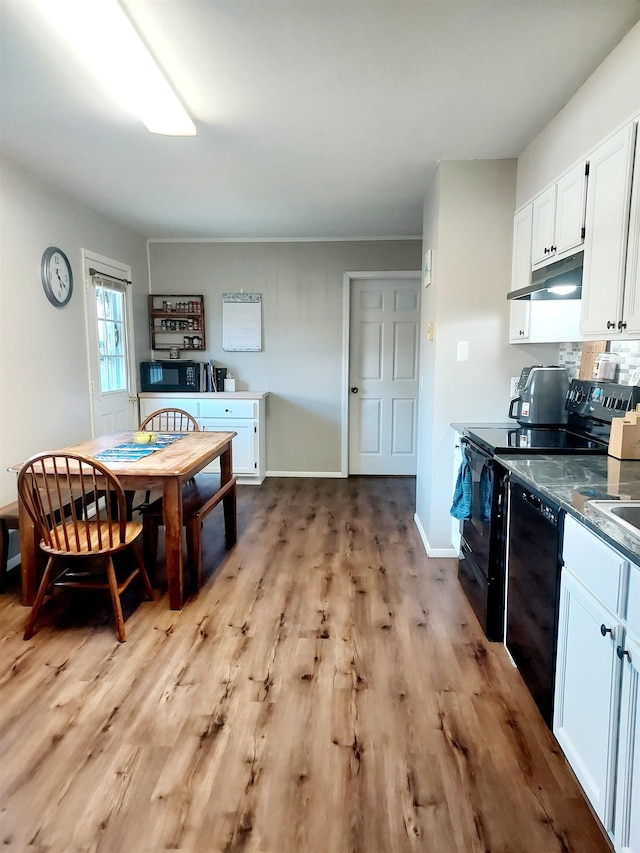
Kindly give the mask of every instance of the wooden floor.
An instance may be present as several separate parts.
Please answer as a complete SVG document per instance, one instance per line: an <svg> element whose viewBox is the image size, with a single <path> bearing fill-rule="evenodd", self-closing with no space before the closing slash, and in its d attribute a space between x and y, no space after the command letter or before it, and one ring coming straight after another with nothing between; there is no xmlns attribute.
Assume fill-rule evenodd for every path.
<svg viewBox="0 0 640 853"><path fill-rule="evenodd" d="M260 487L239 488L239 544L225 553L221 510L206 521L205 586L180 612L170 612L166 593L154 603L144 602L136 587L128 592L127 643L116 643L108 600L75 596L46 605L34 639L24 643L21 634L28 611L20 605L16 585L0 598L0 851L145 853L149 851L313 853L363 853L419 851L438 853L600 853L609 849L557 747L502 647L487 642L457 584L455 561L427 559L413 522L413 479L353 478L346 480L271 479ZM68 604L86 607L84 615L70 615Z"/></svg>

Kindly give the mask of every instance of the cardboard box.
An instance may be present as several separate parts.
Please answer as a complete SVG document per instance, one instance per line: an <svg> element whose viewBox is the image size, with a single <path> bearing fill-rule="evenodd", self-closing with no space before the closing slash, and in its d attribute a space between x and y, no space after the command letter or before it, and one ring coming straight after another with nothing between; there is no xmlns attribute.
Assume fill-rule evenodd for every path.
<svg viewBox="0 0 640 853"><path fill-rule="evenodd" d="M627 460L640 460L640 403L635 412L631 412L622 418L614 418L611 423L610 439L608 449L608 454L618 459Z"/></svg>

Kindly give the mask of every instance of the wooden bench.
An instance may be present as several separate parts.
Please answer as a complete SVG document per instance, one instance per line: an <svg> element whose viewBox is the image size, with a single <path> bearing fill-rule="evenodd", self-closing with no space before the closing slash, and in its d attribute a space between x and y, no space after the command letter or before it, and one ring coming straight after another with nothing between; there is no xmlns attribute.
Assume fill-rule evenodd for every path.
<svg viewBox="0 0 640 853"><path fill-rule="evenodd" d="M19 513L18 502L16 501L0 508L0 549L1 553L0 574L0 592L4 591L8 559L9 531L19 529Z"/></svg>
<svg viewBox="0 0 640 853"><path fill-rule="evenodd" d="M0 554L1 558L0 569L0 592L4 592L8 560L9 531L14 530L19 531L19 507L18 500L0 508ZM64 507L65 518L71 516L71 504L67 503ZM81 512L77 501L76 502L76 511Z"/></svg>
<svg viewBox="0 0 640 853"><path fill-rule="evenodd" d="M187 553L192 584L198 589L202 579L202 525L208 514L227 496L231 496L232 500L224 505L226 537L225 544L228 549L236 542L235 509L237 476L233 476L228 482L221 487L219 474L201 474L184 485L182 494L183 508L183 523L186 529ZM163 502L160 498L141 508L143 524L145 566L150 576L154 577L157 554L158 530L163 523Z"/></svg>

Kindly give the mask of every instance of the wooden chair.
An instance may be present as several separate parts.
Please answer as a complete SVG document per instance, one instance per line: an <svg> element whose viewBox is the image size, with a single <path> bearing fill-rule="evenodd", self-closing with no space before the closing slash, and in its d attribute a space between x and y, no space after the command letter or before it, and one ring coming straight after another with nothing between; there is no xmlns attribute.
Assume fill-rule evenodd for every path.
<svg viewBox="0 0 640 853"><path fill-rule="evenodd" d="M153 601L154 593L136 543L142 529L142 524L127 521L124 491L117 477L100 462L85 455L60 452L46 452L32 457L22 466L18 475L18 493L41 537L40 548L49 557L24 634L24 640L30 639L47 591L57 586L110 590L115 617L118 641L126 640L120 596L136 576L140 575L148 595ZM117 581L113 555L131 550L135 565L122 582ZM64 515L68 504L70 515Z"/></svg>
<svg viewBox="0 0 640 853"><path fill-rule="evenodd" d="M198 422L190 413L178 408L163 408L153 412L142 421L139 427L140 431L167 433L181 433L195 431L201 431ZM128 517L131 518L133 511L141 511L151 504L151 491L147 490L142 503L134 506L134 493L128 491L126 495L127 499Z"/></svg>
<svg viewBox="0 0 640 853"><path fill-rule="evenodd" d="M194 431L199 431L199 426L197 421L190 413L178 408L164 408L153 412L144 419L140 425L140 431L146 431L170 433L178 433Z"/></svg>

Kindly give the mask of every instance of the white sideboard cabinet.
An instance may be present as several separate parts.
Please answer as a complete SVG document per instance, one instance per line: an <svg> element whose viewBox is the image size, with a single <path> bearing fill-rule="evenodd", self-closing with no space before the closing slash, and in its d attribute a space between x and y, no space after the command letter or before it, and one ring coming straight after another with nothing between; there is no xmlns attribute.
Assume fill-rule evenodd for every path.
<svg viewBox="0 0 640 853"><path fill-rule="evenodd" d="M241 484L261 484L266 477L266 435L265 428L266 400L268 393L235 392L221 393L164 394L140 393L139 398L141 420L157 409L171 407L181 408L195 417L201 429L215 431L235 431L237 435L232 442L233 470ZM219 470L219 460L215 460L206 470Z"/></svg>
<svg viewBox="0 0 640 853"><path fill-rule="evenodd" d="M630 563L595 534L571 517L565 519L558 639L554 720L554 733L593 808L610 836L618 853L640 853L640 720L639 716L640 618L640 567Z"/></svg>

